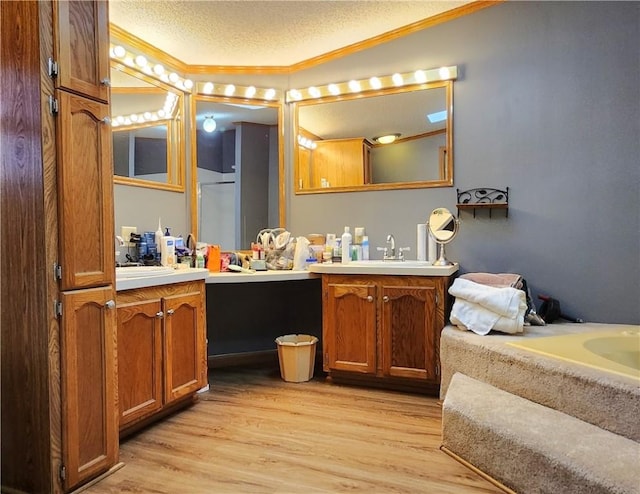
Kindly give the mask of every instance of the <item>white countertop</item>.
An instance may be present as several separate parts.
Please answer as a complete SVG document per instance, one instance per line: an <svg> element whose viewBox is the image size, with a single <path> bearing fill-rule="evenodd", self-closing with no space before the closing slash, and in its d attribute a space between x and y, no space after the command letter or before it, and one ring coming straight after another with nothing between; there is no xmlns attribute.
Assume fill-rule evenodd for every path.
<svg viewBox="0 0 640 494"><path fill-rule="evenodd" d="M151 275L136 277L116 278L116 291L120 291L132 289L171 284L190 281L202 280L206 279L210 272L207 269L190 268L188 269L177 269L170 273L159 275Z"/></svg>
<svg viewBox="0 0 640 494"><path fill-rule="evenodd" d="M309 270L314 273L327 274L394 275L427 276L449 276L455 273L459 270L459 264L455 263L447 266L434 266L426 261L388 261L375 260L371 261L354 261L346 264L338 263L319 263L310 265Z"/></svg>
<svg viewBox="0 0 640 494"><path fill-rule="evenodd" d="M206 284L213 283L237 283L260 282L299 280L314 278L319 276L306 270L269 270L267 271L257 271L254 273L230 272L210 273L206 280Z"/></svg>

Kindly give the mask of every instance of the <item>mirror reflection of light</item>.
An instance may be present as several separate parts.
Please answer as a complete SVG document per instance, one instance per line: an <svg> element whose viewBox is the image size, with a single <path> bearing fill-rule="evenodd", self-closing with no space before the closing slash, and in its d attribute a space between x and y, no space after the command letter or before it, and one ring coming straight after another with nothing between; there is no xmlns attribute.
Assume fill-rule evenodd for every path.
<svg viewBox="0 0 640 494"><path fill-rule="evenodd" d="M225 95L228 96L232 96L235 92L235 85L231 84L228 84L225 89Z"/></svg>
<svg viewBox="0 0 640 494"><path fill-rule="evenodd" d="M371 77L369 81L371 87L376 90L381 88L382 86L382 84L379 78L374 76L375 77Z"/></svg>
<svg viewBox="0 0 640 494"><path fill-rule="evenodd" d="M204 119L203 124L203 130L208 133L210 133L214 132L217 126L216 122L212 116L208 116Z"/></svg>

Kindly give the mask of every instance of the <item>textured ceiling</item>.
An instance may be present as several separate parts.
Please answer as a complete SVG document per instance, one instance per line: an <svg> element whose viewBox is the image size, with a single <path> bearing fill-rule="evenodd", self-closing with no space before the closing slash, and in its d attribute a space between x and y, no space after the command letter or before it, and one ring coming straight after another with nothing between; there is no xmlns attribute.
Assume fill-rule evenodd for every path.
<svg viewBox="0 0 640 494"><path fill-rule="evenodd" d="M377 0L328 1L320 0L296 1L245 0L225 1L200 1L110 0L110 22L189 65L248 66L289 66L374 37L466 4L471 1L431 0L427 1Z"/></svg>

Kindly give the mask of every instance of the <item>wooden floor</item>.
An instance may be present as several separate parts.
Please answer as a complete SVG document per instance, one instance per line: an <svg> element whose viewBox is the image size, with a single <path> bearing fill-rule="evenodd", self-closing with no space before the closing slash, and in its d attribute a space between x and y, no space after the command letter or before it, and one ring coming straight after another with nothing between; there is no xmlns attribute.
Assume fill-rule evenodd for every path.
<svg viewBox="0 0 640 494"><path fill-rule="evenodd" d="M439 450L441 429L441 410L437 399L423 396L330 384L322 376L305 383L287 383L281 380L277 367L249 369L212 369L209 377L211 388L194 406L169 417L121 443L120 460L126 464L123 468L84 491L89 494L108 493L342 493L348 492L393 493L500 493L499 489Z"/></svg>

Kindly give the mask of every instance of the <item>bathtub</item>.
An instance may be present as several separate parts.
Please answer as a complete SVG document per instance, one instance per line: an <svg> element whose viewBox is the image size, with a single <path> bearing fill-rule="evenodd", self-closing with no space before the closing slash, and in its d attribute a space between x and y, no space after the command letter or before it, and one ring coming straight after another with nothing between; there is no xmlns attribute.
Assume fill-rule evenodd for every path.
<svg viewBox="0 0 640 494"><path fill-rule="evenodd" d="M622 326L617 331L602 331L566 334L555 336L531 338L521 342L507 342L508 345L540 354L572 362L635 379L640 381L640 326Z"/></svg>

